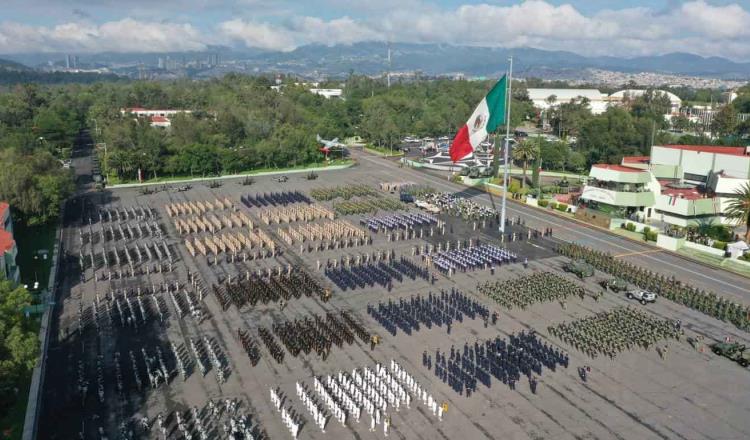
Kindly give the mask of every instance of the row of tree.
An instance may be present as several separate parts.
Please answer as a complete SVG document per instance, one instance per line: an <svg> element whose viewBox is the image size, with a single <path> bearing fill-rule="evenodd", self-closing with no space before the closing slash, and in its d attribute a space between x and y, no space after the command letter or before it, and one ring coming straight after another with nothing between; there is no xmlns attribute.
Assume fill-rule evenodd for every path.
<svg viewBox="0 0 750 440"><path fill-rule="evenodd" d="M43 87L36 85L18 86L6 93L0 93L0 164L0 200L8 201L13 208L16 219L31 224L43 224L57 217L62 203L74 189L72 171L62 167L62 160L69 157L79 130L84 126L88 105L88 96L80 86L53 87Z"/></svg>

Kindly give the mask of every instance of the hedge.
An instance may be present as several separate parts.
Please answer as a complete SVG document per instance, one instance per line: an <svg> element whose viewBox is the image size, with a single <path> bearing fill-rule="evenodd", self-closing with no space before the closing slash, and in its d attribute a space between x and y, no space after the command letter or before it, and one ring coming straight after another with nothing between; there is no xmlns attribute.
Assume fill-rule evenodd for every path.
<svg viewBox="0 0 750 440"><path fill-rule="evenodd" d="M633 223L629 222L625 224L625 229L631 232L635 232L636 230L636 225Z"/></svg>
<svg viewBox="0 0 750 440"><path fill-rule="evenodd" d="M727 247L727 243L723 241L715 240L712 246L712 247L720 250L724 250L725 251Z"/></svg>
<svg viewBox="0 0 750 440"><path fill-rule="evenodd" d="M556 205L555 209L562 212L567 212L568 206L568 205L564 203L560 203Z"/></svg>
<svg viewBox="0 0 750 440"><path fill-rule="evenodd" d="M543 207L547 207L549 203L549 201L547 200L539 200L538 202L538 206Z"/></svg>

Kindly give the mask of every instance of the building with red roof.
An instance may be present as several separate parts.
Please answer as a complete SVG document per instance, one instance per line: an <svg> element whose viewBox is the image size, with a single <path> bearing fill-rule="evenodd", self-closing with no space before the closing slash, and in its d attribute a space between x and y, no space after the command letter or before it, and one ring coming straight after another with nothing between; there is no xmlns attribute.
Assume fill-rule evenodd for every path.
<svg viewBox="0 0 750 440"><path fill-rule="evenodd" d="M734 196L742 186L750 181L750 147L734 146L678 145L652 146L650 156L627 156L622 158L621 164L596 164L592 166L588 183L584 187L581 197L582 203L605 212L613 217L620 217L643 222L656 221L684 227L704 222L729 224L723 213Z"/></svg>
<svg viewBox="0 0 750 440"><path fill-rule="evenodd" d="M16 264L17 248L16 243L13 237L13 232L12 221L9 204L6 202L0 202L0 272L5 279L9 279L16 283L19 281L20 273L18 266Z"/></svg>

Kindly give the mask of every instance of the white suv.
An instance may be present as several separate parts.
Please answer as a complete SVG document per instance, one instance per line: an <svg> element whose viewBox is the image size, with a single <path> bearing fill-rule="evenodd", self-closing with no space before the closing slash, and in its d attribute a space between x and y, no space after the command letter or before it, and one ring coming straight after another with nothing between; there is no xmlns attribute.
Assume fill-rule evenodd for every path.
<svg viewBox="0 0 750 440"><path fill-rule="evenodd" d="M635 289L627 292L628 299L637 299L640 303L645 305L647 303L655 302L657 294L644 290L639 289Z"/></svg>

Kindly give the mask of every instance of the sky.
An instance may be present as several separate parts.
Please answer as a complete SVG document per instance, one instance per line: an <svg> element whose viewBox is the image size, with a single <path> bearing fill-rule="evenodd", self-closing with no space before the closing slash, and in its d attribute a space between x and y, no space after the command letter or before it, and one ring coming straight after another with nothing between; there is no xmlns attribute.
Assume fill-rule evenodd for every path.
<svg viewBox="0 0 750 440"><path fill-rule="evenodd" d="M515 0L206 0L0 0L0 54L51 52L82 54L101 52L156 52L202 50L214 45L288 51L306 44L351 44L363 41L382 41L504 47L531 47L550 50L566 50L589 56L606 55L624 57L684 52L750 62L750 0L568 0Z"/></svg>

